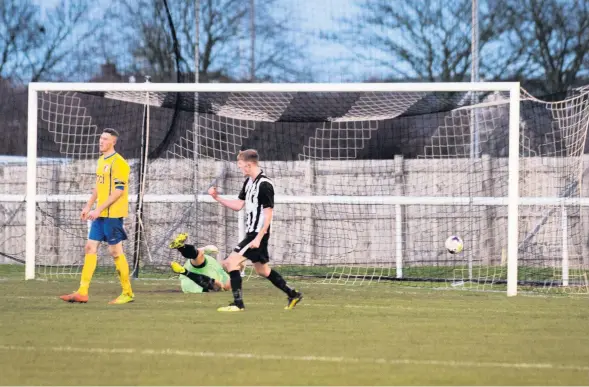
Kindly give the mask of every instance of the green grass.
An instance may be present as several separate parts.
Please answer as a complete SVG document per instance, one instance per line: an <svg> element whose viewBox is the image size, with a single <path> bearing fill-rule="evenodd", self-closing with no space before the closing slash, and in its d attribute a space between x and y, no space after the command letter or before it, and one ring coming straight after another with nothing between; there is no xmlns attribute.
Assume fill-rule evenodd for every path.
<svg viewBox="0 0 589 387"><path fill-rule="evenodd" d="M107 305L120 291L117 281L92 283L90 303L83 305L62 303L56 296L76 289L77 280L43 281L23 281L4 270L0 280L0 385L433 385L589 385L589 310L586 297L507 297L501 293L422 290L384 283L367 286L334 286L299 281L295 285L305 292L305 300L293 311L284 311L284 296L266 281L252 280L243 283L247 310L241 313L223 314L215 311L230 300L230 293L187 295L178 292L177 281L134 281L136 303L120 306Z"/></svg>

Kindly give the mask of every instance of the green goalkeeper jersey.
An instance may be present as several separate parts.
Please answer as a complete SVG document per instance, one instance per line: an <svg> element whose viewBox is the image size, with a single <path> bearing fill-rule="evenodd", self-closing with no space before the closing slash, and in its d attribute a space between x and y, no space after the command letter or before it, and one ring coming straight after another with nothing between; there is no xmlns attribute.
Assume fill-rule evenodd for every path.
<svg viewBox="0 0 589 387"><path fill-rule="evenodd" d="M189 271L198 274L204 275L219 281L224 284L229 280L229 275L225 272L223 268L213 255L211 251L206 250L204 251L205 265L198 268L193 266L190 259L187 259L184 268ZM203 293L203 288L187 277L183 275L180 275L181 288L184 293Z"/></svg>

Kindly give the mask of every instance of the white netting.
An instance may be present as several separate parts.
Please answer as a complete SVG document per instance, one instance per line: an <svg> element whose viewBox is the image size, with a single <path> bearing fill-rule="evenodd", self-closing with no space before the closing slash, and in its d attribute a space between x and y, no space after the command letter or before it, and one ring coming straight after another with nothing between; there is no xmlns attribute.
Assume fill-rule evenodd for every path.
<svg viewBox="0 0 589 387"><path fill-rule="evenodd" d="M303 152L299 157L302 160L314 159L315 160L339 160L356 159L359 150L363 150L366 142L371 139L374 131L378 129L378 121L345 121L343 122L336 122L324 123L322 128L317 128L314 136L309 138L309 143L304 147Z"/></svg>
<svg viewBox="0 0 589 387"><path fill-rule="evenodd" d="M214 113L220 116L242 120L266 121L271 122L277 121L289 104L293 97L291 93L253 93L243 94L231 93L226 102L223 105L213 104L212 109Z"/></svg>
<svg viewBox="0 0 589 387"><path fill-rule="evenodd" d="M364 93L352 107L342 117L338 117L330 120L335 122L352 121L374 121L390 119L394 118L406 112L409 107L425 96L425 93Z"/></svg>
<svg viewBox="0 0 589 387"><path fill-rule="evenodd" d="M573 92L570 97L562 101L544 102L535 98L524 92L524 105L534 105L539 107L535 115L522 113L521 135L530 140L527 146L532 149L526 153L537 155L536 158L524 158L520 171L526 171L520 178L520 190L524 196L574 198L580 196L584 170L582 157L589 123L589 92L581 90ZM520 212L521 233L519 246L520 260L524 266L534 268L525 270L521 276L525 280L539 277L546 289L556 288L566 292L577 293L588 293L587 271L589 267L585 245L586 225L581 206L571 206L553 205L540 208L530 208Z"/></svg>
<svg viewBox="0 0 589 387"><path fill-rule="evenodd" d="M271 249L273 262L290 275L318 276L337 283L364 283L382 279L402 279L410 283L441 283L445 286L493 289L505 285L507 211L505 204L498 205L493 199L507 197L509 108L505 94L495 93L200 93L196 99L193 93L44 93L39 93L39 129L40 157L52 157L38 166L39 194L87 195L94 182L98 134L105 127L114 127L122 132L118 149L132 166L131 213L126 222L130 236L126 255L138 258L140 274L165 272L172 256L165 246L175 233L188 230L197 244L216 244L224 255L238 242L238 214L201 199L213 180L227 194L236 195L244 181L234 163L240 149L257 148L262 156L262 168L275 182L277 196L289 199L276 206ZM547 103L524 96L521 106L520 180L522 196L578 197L583 170L581 155L587 127L587 92L579 91L565 101ZM581 289L587 265L581 238L585 228L580 207L550 205L520 206L520 280L535 287L550 288ZM39 274L77 273L81 267L87 225L77 219L83 203L78 201L39 203L38 256ZM464 254L450 255L443 249L443 241L452 233L462 237L466 246ZM377 204L357 197L423 198L408 205L396 200ZM142 148L147 149L146 174L140 175ZM99 262L104 271L112 270L108 256ZM153 198L141 205L141 192ZM142 222L136 222L137 206L141 207ZM448 202L427 202L427 199L448 198ZM454 198L467 200L451 205Z"/></svg>
<svg viewBox="0 0 589 387"><path fill-rule="evenodd" d="M524 91L520 124L520 195L527 197L571 198L579 196L583 163L582 157L589 117L588 95L579 94L560 102L545 102L532 97ZM501 197L507 194L507 162L506 158L490 159L488 154L507 157L507 129L509 114L508 99L495 95L492 102L454 110L444 117L444 124L438 128L424 152L424 159L448 159L444 168L450 173L433 183L436 195ZM558 288L566 292L587 292L586 272L589 262L583 256L583 240L584 231L580 207L555 205L520 206L519 279L549 289ZM472 205L467 207L433 207L428 218L438 219L443 216L452 221L442 225L426 223L416 237L428 239L434 235L458 233L471 248L463 254L463 267L454 269L452 286L485 288L490 284L506 281L506 213L504 208ZM473 135L476 130L480 155L473 152ZM433 165L421 171L431 176L438 167Z"/></svg>
<svg viewBox="0 0 589 387"><path fill-rule="evenodd" d="M47 124L47 129L53 136L53 142L59 146L59 153L66 157L75 158L79 158L92 157L98 154L98 145L96 141L98 127L92 123L92 117L88 115L87 109L81 104L81 100L74 92L44 92L42 98L40 98L39 111L41 120Z"/></svg>
<svg viewBox="0 0 589 387"><path fill-rule="evenodd" d="M257 123L254 121L235 118L230 118L223 116L199 116L199 143L203 154L215 160L231 160L235 154L239 152L245 141L256 128ZM190 151L194 152L194 148Z"/></svg>
<svg viewBox="0 0 589 387"><path fill-rule="evenodd" d="M148 93L130 92L114 91L110 91L105 93L105 97L111 99L122 101L137 103L141 103L143 104L147 103L151 106L161 106L164 104L166 93Z"/></svg>

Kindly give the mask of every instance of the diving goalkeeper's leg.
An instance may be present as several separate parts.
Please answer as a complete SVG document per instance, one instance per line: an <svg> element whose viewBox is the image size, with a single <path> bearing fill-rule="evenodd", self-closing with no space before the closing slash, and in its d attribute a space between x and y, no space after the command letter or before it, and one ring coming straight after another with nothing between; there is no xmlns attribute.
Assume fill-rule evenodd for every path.
<svg viewBox="0 0 589 387"><path fill-rule="evenodd" d="M181 253L183 257L191 260L192 265L196 267L200 266L204 263L205 259L205 254L215 258L219 252L218 248L213 245L209 245L202 248L197 249L194 245L190 244L185 244L188 237L188 233L181 233L170 243L169 247L172 249L177 249Z"/></svg>
<svg viewBox="0 0 589 387"><path fill-rule="evenodd" d="M177 235L175 239L169 244L169 248L172 249L179 249L185 245L185 241L186 241L188 237L188 233L182 233Z"/></svg>
<svg viewBox="0 0 589 387"><path fill-rule="evenodd" d="M191 272L189 271L177 262L173 261L171 264L171 268L175 273L186 276L206 291L218 291L224 289L224 285L219 281L205 275ZM185 246L190 246L189 244Z"/></svg>

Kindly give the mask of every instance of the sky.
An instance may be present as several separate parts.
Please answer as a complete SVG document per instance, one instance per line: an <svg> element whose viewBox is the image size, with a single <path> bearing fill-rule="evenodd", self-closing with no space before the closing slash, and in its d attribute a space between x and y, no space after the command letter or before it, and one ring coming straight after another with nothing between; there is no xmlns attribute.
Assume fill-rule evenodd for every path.
<svg viewBox="0 0 589 387"><path fill-rule="evenodd" d="M337 43L330 42L319 38L320 31L330 30L338 31L338 20L345 17L353 18L357 11L355 4L356 0L278 0L275 10L276 14L292 15L293 20L296 20L296 27L303 31L307 49L312 59L303 59L319 81L341 81L352 80L361 76L366 77L382 75L383 68L359 66L358 61L352 62L341 59L352 57L350 48ZM63 1L76 1L74 0L33 0L45 11L58 5ZM111 5L114 0L93 0L92 4L99 4L99 8L105 9ZM245 58L249 58L249 47L243 47L243 52L237 54L244 58L244 62L241 66L246 72L249 65L245 63ZM380 54L377 52L370 52L366 49L368 56L373 57ZM291 39L295 40L303 38L298 35L293 35ZM101 18L100 12L95 16ZM169 3L172 7L174 0Z"/></svg>

